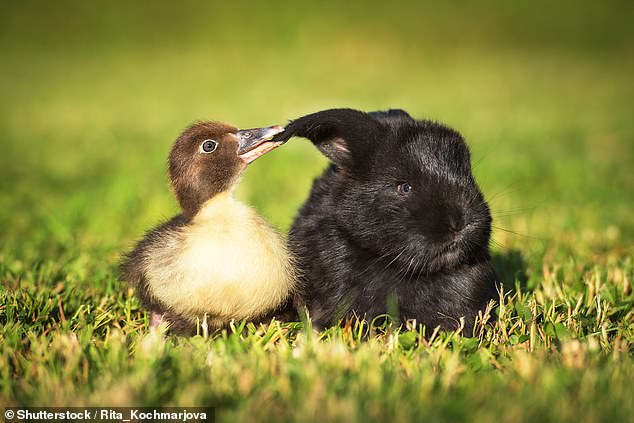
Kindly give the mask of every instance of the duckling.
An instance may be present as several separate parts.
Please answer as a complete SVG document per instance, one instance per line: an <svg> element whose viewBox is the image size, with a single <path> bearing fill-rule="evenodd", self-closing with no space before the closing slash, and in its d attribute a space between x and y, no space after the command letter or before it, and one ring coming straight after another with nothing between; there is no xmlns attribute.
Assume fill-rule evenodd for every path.
<svg viewBox="0 0 634 423"><path fill-rule="evenodd" d="M295 285L295 277L291 257L280 234L250 207L235 199L232 194L243 172L251 162L283 143L270 141L273 136L284 130L279 126L241 130L225 123L206 121L189 126L176 140L169 155L169 175L172 189L182 210L181 214L149 231L125 257L121 265L121 279L135 287L142 304L151 312L150 323L151 328L167 321L171 331L182 334L193 333L199 323L205 322L210 328L220 328L232 320L258 320L270 316L288 302Z"/></svg>

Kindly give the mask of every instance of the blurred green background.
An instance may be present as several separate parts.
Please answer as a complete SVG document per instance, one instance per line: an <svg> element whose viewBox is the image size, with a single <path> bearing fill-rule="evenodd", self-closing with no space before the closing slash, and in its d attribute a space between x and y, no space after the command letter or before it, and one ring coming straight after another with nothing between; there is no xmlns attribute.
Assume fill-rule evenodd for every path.
<svg viewBox="0 0 634 423"><path fill-rule="evenodd" d="M369 1L263 2L19 2L3 2L0 8L0 260L18 267L48 261L81 259L85 271L112 272L120 254L149 227L178 212L168 188L164 162L172 141L187 124L199 119L218 119L243 127L283 124L289 119L324 108L350 107L368 110L403 108L414 116L440 120L459 130L471 144L476 176L491 203L496 222L494 250L516 250L539 269L539 262L583 255L600 262L631 255L634 236L634 118L634 9L629 1L586 2L420 1L388 2ZM327 163L307 141L296 139L256 162L247 172L237 194L283 230L287 230L298 207L305 200L312 180Z"/></svg>
<svg viewBox="0 0 634 423"><path fill-rule="evenodd" d="M218 421L369 421L373 420L486 421L624 421L631 417L634 232L634 7L632 1L411 1L215 2L211 1L89 2L0 1L0 405L124 405L128 404L219 405ZM170 145L186 125L201 118L223 120L244 128L282 123L304 114L333 106L369 110L403 108L416 117L440 120L462 132L472 148L474 171L494 214L494 261L506 288L523 285L500 304L498 322L472 338L442 333L430 344L411 331L361 342L344 327L317 334L274 325L206 338L163 338L147 332L147 317L131 291L117 281L118 258L150 227L178 212L164 170ZM237 194L285 232L326 162L307 140L295 139L260 159L247 170Z"/></svg>

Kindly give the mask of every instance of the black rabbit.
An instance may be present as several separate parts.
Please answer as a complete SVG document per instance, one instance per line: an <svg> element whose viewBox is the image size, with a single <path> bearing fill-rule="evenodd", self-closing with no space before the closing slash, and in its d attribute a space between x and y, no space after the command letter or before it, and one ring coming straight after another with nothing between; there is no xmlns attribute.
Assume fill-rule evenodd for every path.
<svg viewBox="0 0 634 423"><path fill-rule="evenodd" d="M321 327L336 323L340 319L353 315L369 319L396 309L401 320L414 319L428 328L455 329L463 316L465 333L470 334L479 310L483 310L489 301L497 298L496 279L489 252L491 217L488 206L472 175L469 149L460 134L447 126L427 120L415 120L402 110L366 113L350 109L331 109L304 116L291 122L275 140L285 141L294 136L307 137L333 163L313 185L312 192L293 223L289 236L289 246L296 257L303 284L300 302L306 306L315 325Z"/></svg>

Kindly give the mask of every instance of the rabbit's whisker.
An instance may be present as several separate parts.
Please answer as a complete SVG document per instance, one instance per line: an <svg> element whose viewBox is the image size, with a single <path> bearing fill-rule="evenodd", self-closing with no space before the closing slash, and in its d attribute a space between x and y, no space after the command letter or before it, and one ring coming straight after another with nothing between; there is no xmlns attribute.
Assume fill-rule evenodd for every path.
<svg viewBox="0 0 634 423"><path fill-rule="evenodd" d="M526 234L521 233L508 229L499 226L493 225L491 227L497 230L500 230L509 233L527 238L536 240L540 240L540 238L531 236Z"/></svg>
<svg viewBox="0 0 634 423"><path fill-rule="evenodd" d="M494 200L494 199L500 196L508 195L514 193L518 191L518 189L516 189L509 191L508 190L518 184L519 181L516 180L498 190L497 192L488 198L489 203L490 202Z"/></svg>

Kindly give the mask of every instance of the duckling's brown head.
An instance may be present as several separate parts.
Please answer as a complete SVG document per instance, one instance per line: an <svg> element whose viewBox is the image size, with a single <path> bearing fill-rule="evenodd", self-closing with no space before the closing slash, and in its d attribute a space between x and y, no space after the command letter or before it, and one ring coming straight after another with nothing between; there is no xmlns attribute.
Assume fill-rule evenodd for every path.
<svg viewBox="0 0 634 423"><path fill-rule="evenodd" d="M242 130L225 123L207 121L194 124L185 130L176 141L169 155L169 172L172 188L185 215L192 217L206 201L223 192L231 190L249 163L283 143L269 141L274 135L283 131L282 126L275 126Z"/></svg>

